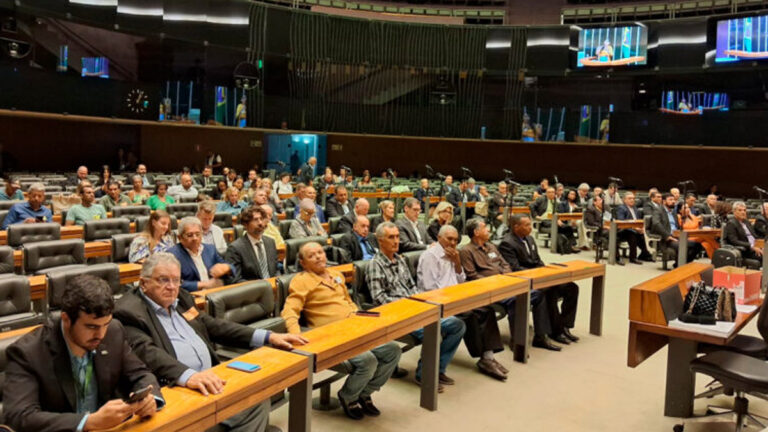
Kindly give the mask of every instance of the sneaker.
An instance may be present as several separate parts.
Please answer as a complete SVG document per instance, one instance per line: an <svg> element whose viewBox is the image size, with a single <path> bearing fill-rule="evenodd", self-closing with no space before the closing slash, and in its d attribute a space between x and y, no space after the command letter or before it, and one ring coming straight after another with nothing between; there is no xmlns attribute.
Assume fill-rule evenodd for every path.
<svg viewBox="0 0 768 432"><path fill-rule="evenodd" d="M381 414L377 407L373 404L371 396L364 396L366 397L361 396L358 401L362 407L362 410L364 413L366 415L375 417Z"/></svg>

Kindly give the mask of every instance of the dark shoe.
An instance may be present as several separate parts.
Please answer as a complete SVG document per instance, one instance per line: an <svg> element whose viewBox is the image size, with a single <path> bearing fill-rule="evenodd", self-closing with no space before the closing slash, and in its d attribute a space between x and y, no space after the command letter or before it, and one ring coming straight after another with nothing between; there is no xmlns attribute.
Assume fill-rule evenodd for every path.
<svg viewBox="0 0 768 432"><path fill-rule="evenodd" d="M391 376L393 378L403 378L408 376L408 371L405 369L398 366Z"/></svg>
<svg viewBox="0 0 768 432"><path fill-rule="evenodd" d="M265 432L282 432L282 429L276 426L272 425L268 425L266 429L265 428Z"/></svg>
<svg viewBox="0 0 768 432"><path fill-rule="evenodd" d="M630 260L630 263L634 264L641 265L644 263L638 259L632 259L634 260Z"/></svg>
<svg viewBox="0 0 768 432"><path fill-rule="evenodd" d="M617 257L616 264L620 266L624 266L625 264L625 263L622 258L618 258Z"/></svg>
<svg viewBox="0 0 768 432"><path fill-rule="evenodd" d="M559 343L564 345L568 345L571 343L570 339L569 339L562 334L558 334L551 337L552 340Z"/></svg>
<svg viewBox="0 0 768 432"><path fill-rule="evenodd" d="M495 359L492 359L493 362L496 366L503 374L507 375L509 372L510 371L499 362L494 358Z"/></svg>
<svg viewBox="0 0 768 432"><path fill-rule="evenodd" d="M370 396L365 397L361 397L357 400L362 407L362 410L364 413L366 415L375 417L380 415L381 413L374 405Z"/></svg>
<svg viewBox="0 0 768 432"><path fill-rule="evenodd" d="M655 261L654 260L653 257L650 253L646 254L642 254L642 252L638 258L642 261L651 262Z"/></svg>
<svg viewBox="0 0 768 432"><path fill-rule="evenodd" d="M479 368L480 372L498 380L502 381L506 381L507 376L500 371L497 367L493 361L485 359L480 359L477 363L477 367Z"/></svg>
<svg viewBox="0 0 768 432"><path fill-rule="evenodd" d="M444 388L443 384L439 379L438 382L438 393L442 393L444 392ZM414 381L420 386L421 386L421 377L414 377Z"/></svg>
<svg viewBox="0 0 768 432"><path fill-rule="evenodd" d="M573 342L577 342L581 339L580 338L572 334L569 328L564 328L563 331L563 335L571 341Z"/></svg>
<svg viewBox="0 0 768 432"><path fill-rule="evenodd" d="M561 347L553 344L550 339L546 336L540 336L534 337L532 344L533 347L541 348L553 351L561 351Z"/></svg>
<svg viewBox="0 0 768 432"><path fill-rule="evenodd" d="M364 413L363 408L359 401L355 401L348 403L342 398L339 391L337 396L345 414L350 418L356 420L360 420L364 418Z"/></svg>
<svg viewBox="0 0 768 432"><path fill-rule="evenodd" d="M455 380L454 380L443 373L439 373L439 381L441 384L448 385L455 385Z"/></svg>

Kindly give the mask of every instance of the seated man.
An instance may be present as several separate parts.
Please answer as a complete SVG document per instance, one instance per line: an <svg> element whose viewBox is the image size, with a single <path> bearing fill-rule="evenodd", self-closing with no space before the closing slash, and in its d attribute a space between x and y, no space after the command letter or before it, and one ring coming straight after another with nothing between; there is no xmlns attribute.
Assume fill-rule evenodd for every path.
<svg viewBox="0 0 768 432"><path fill-rule="evenodd" d="M251 206L261 206L265 205L269 206L273 210L269 213L272 215L279 213L282 209L277 206L275 202L271 201L269 198L270 191L268 188L260 187L253 191L251 196L252 200ZM276 219L269 219L274 222L279 221L275 218Z"/></svg>
<svg viewBox="0 0 768 432"><path fill-rule="evenodd" d="M202 223L195 217L183 217L178 225L179 243L167 251L177 258L181 265L182 288L188 291L194 291L218 287L225 285L224 279L228 274L231 279L236 279L236 268L224 261L212 245L202 243Z"/></svg>
<svg viewBox="0 0 768 432"><path fill-rule="evenodd" d="M539 228L540 232L550 232L552 215L557 209L557 202L554 188L550 187L546 189L545 194L539 197L531 206L531 215L536 219L541 221ZM567 223L559 219L558 220L558 233L564 235L569 239L573 239L574 233L573 228ZM556 241L554 238L552 241Z"/></svg>
<svg viewBox="0 0 768 432"><path fill-rule="evenodd" d="M140 176L142 180L142 186L146 188L150 188L154 184L155 180L153 175L147 173L147 168L145 164L139 164L136 170L136 174Z"/></svg>
<svg viewBox="0 0 768 432"><path fill-rule="evenodd" d="M568 344L580 340L569 331L574 327L578 303L578 286L571 282L547 288L544 292L546 300L547 313L550 323L552 338L558 342ZM510 230L505 236L500 246L500 252L513 271L541 267L545 265L539 256L535 241L530 235L532 228L531 219L525 215L512 215L509 220ZM562 299L562 306L558 311L558 303ZM536 319L536 314L534 309L534 319Z"/></svg>
<svg viewBox="0 0 768 432"><path fill-rule="evenodd" d="M418 219L421 212L421 206L418 199L409 196L404 202L403 212L405 217L398 219L396 223L400 233L400 253L427 249L427 246L433 242L431 238L427 233L427 228L425 224Z"/></svg>
<svg viewBox="0 0 768 432"><path fill-rule="evenodd" d="M677 266L676 258L679 248L679 242L677 238L673 236L674 232L679 230L678 220L676 210L676 201L674 195L666 192L662 197L662 205L653 214L651 226L651 232L661 237L660 245L666 259L671 259L675 260L673 267ZM691 262L695 258L693 255L696 251L696 244L689 240L687 249L688 251L687 262Z"/></svg>
<svg viewBox="0 0 768 432"><path fill-rule="evenodd" d="M492 196L488 206L488 218L492 226L496 227L503 222L503 213L502 209L512 205L511 199L511 195L509 195L508 185L503 181L498 184L498 189Z"/></svg>
<svg viewBox="0 0 768 432"><path fill-rule="evenodd" d="M426 201L429 197L434 195L431 190L429 186L429 180L423 177L420 181L420 186L414 193L414 198L418 200L423 208L429 205Z"/></svg>
<svg viewBox="0 0 768 432"><path fill-rule="evenodd" d="M77 188L77 192L81 199L81 204L74 205L68 210L66 218L66 225L84 225L86 221L107 219L106 211L102 205L95 203L95 196L93 186L87 182L82 182Z"/></svg>
<svg viewBox="0 0 768 432"><path fill-rule="evenodd" d="M43 205L45 198L45 186L41 183L34 183L29 186L27 196L27 202L17 203L11 207L2 224L2 229L5 230L11 225L23 223L39 223L52 222L53 216L51 210Z"/></svg>
<svg viewBox="0 0 768 432"><path fill-rule="evenodd" d="M4 190L0 191L0 201L20 201L24 200L24 196L22 191L20 189L20 183L16 179L9 176L5 180L5 186Z"/></svg>
<svg viewBox="0 0 768 432"><path fill-rule="evenodd" d="M240 200L240 191L235 187L228 187L222 200L217 206L216 212L226 212L233 216L239 215L248 205L245 201Z"/></svg>
<svg viewBox="0 0 768 432"><path fill-rule="evenodd" d="M289 238L293 239L317 236L325 236L327 233L316 216L316 204L307 197L300 202L299 206L300 212L297 218L292 221L291 222L289 230Z"/></svg>
<svg viewBox="0 0 768 432"><path fill-rule="evenodd" d="M623 229L618 232L618 237L620 241L626 241L629 246L629 262L635 264L642 264L642 261L654 261L646 246L643 234L634 229ZM624 203L616 209L616 220L643 220L643 213L635 206L635 194L629 191L624 194ZM637 251L638 247L641 253L638 260Z"/></svg>
<svg viewBox="0 0 768 432"><path fill-rule="evenodd" d="M181 199L196 200L198 196L198 192L196 188L192 185L192 177L189 173L185 173L180 176L180 184L175 185L168 188L167 193L168 194L177 201L180 201Z"/></svg>
<svg viewBox="0 0 768 432"><path fill-rule="evenodd" d="M107 212L111 212L113 208L118 206L123 207L131 205L131 201L126 195L122 193L119 183L115 181L110 181L107 185L107 194L102 197L99 202Z"/></svg>
<svg viewBox="0 0 768 432"><path fill-rule="evenodd" d="M289 333L296 334L300 333L299 319L302 315L311 329L317 327L353 316L358 309L350 297L342 274L326 267L327 261L325 251L319 243L309 242L300 248L298 255L303 271L294 277L290 283L289 292L281 315L285 320ZM390 342L345 361L351 372L337 395L346 415L352 419L361 420L365 415L378 416L380 412L373 403L371 395L382 387L396 369L401 353L400 347L394 342Z"/></svg>
<svg viewBox="0 0 768 432"><path fill-rule="evenodd" d="M339 232L345 232L343 233L352 232L353 226L357 219L357 216L367 216L369 211L370 205L369 200L364 198L356 200L354 207L354 211L345 215L339 222L338 227Z"/></svg>
<svg viewBox="0 0 768 432"><path fill-rule="evenodd" d="M272 222L273 216L273 209L270 205L266 204L260 207L265 210L267 219L267 225L265 229L263 234L268 237L272 238L275 242L275 246L278 248L284 247L285 241L282 236L278 227Z"/></svg>
<svg viewBox="0 0 768 432"><path fill-rule="evenodd" d="M745 202L738 201L733 204L733 219L727 223L723 229L723 243L729 245L733 246L740 249L743 259L762 260L763 250L755 246L755 241L758 237L754 229L748 219Z"/></svg>
<svg viewBox="0 0 768 432"><path fill-rule="evenodd" d="M9 385L3 393L3 414L8 425L20 432L59 431L86 431L108 429L119 425L132 416L151 417L164 404L157 379L131 350L125 339L125 332L120 322L112 319L114 303L110 287L105 281L90 275L80 275L69 281L61 299L62 316L22 337L7 349L7 365L5 371L5 385ZM152 386L151 393L139 402L128 404L121 399L147 386Z"/></svg>
<svg viewBox="0 0 768 432"><path fill-rule="evenodd" d="M353 261L364 260L371 260L377 252L379 247L376 237L369 233L370 227L370 223L366 216L357 216L357 220L354 226L352 232L344 234L339 241L338 246L343 249L349 252L350 256Z"/></svg>
<svg viewBox="0 0 768 432"><path fill-rule="evenodd" d="M384 222L376 229L376 238L381 246L381 250L377 252L368 267L366 278L374 304L381 305L417 294L421 291L416 285L404 258L397 253L399 246L399 231L394 223ZM465 324L456 317L441 319L441 335L438 392L442 392L444 384L451 385L455 382L445 374L447 366L456 352L466 330ZM463 282L465 276L455 247L458 242L458 233L454 227L445 224L442 231L445 235L443 241L448 247L447 251L437 244L431 249L438 253L438 248L441 255L434 255L435 260L426 265L430 271L447 270L446 277L453 276L454 280ZM422 364L420 359L415 374L416 383L421 383ZM423 328L410 334L418 340L422 340L424 333ZM436 268L445 257L447 266Z"/></svg>
<svg viewBox="0 0 768 432"><path fill-rule="evenodd" d="M212 188L216 186L216 182L211 178L212 174L212 168L209 166L205 166L203 169L201 174L196 176L196 182L203 188Z"/></svg>
<svg viewBox="0 0 768 432"><path fill-rule="evenodd" d="M231 243L226 251L225 260L235 267L239 281L266 279L277 275L277 252L274 240L263 235L265 229L268 222L267 213L262 207L252 206L242 212L239 219L245 230L246 235Z"/></svg>
<svg viewBox="0 0 768 432"><path fill-rule="evenodd" d="M223 230L218 226L213 223L216 211L216 205L213 201L207 200L200 203L196 215L196 217L200 220L203 234L202 241L204 244L208 244L214 246L217 252L222 256L227 250L227 243L224 237Z"/></svg>
<svg viewBox="0 0 768 432"><path fill-rule="evenodd" d="M317 203L317 193L315 188L311 186L306 186L303 190L303 194L304 198L310 200L314 203L315 207L315 214L320 223L328 222L325 217L324 210ZM299 204L294 209L294 219L298 218L299 214Z"/></svg>
<svg viewBox="0 0 768 432"><path fill-rule="evenodd" d="M758 238L762 238L765 239L768 235L768 203L763 203L761 206L761 214L756 217L754 225L754 230Z"/></svg>
<svg viewBox="0 0 768 432"><path fill-rule="evenodd" d="M136 354L154 373L163 385L177 385L196 390L205 395L223 393L226 382L209 369L221 362L213 347L217 343L251 349L269 344L274 347L288 350L307 341L299 336L276 333L262 329L256 329L223 319L214 318L202 311L198 312L193 296L180 289L180 264L172 254L161 252L149 257L142 266L140 286L129 291L118 300L115 315L125 327L127 339ZM222 422L225 430L266 431L271 403L268 399L258 405L248 408Z"/></svg>
<svg viewBox="0 0 768 432"><path fill-rule="evenodd" d="M69 186L79 186L83 182L88 182L87 176L89 172L87 166L80 166L77 170L75 176L68 178L66 185Z"/></svg>
<svg viewBox="0 0 768 432"><path fill-rule="evenodd" d="M706 197L704 205L700 207L702 215L715 215L716 213L718 199L717 195L711 194Z"/></svg>
<svg viewBox="0 0 768 432"><path fill-rule="evenodd" d="M333 197L329 198L326 202L326 218L346 216L345 215L354 211L353 202L348 199L348 191L346 187L342 185L340 185L335 188L335 193Z"/></svg>

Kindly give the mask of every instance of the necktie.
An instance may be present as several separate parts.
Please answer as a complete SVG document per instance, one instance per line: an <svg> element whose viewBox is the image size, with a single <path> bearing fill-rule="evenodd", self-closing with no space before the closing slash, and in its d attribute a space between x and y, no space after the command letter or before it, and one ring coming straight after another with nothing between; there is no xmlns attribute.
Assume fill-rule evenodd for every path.
<svg viewBox="0 0 768 432"><path fill-rule="evenodd" d="M261 272L262 279L266 279L270 277L268 267L266 252L262 241L258 241L254 243L258 252L257 260L259 264L260 274Z"/></svg>
<svg viewBox="0 0 768 432"><path fill-rule="evenodd" d="M634 209L632 207L628 207L631 216L633 220L636 220L637 218L635 214Z"/></svg>
<svg viewBox="0 0 768 432"><path fill-rule="evenodd" d="M366 238L361 238L360 241L362 247L363 247L367 254L372 255L373 255L373 252Z"/></svg>
<svg viewBox="0 0 768 432"><path fill-rule="evenodd" d="M531 255L531 251L530 246L526 237L525 239L524 237L523 242L524 244L527 252L530 256Z"/></svg>

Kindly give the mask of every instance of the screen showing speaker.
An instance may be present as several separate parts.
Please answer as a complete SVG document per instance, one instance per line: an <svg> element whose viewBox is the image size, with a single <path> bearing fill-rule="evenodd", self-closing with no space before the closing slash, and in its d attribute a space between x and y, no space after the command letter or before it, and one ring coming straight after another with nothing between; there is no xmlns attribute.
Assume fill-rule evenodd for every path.
<svg viewBox="0 0 768 432"><path fill-rule="evenodd" d="M753 16L736 18L718 21L716 28L716 44L715 63L730 63L763 59L768 59L768 15Z"/></svg>
<svg viewBox="0 0 768 432"><path fill-rule="evenodd" d="M648 28L640 23L634 25L611 27L581 28L578 35L577 67L617 67L647 65Z"/></svg>

